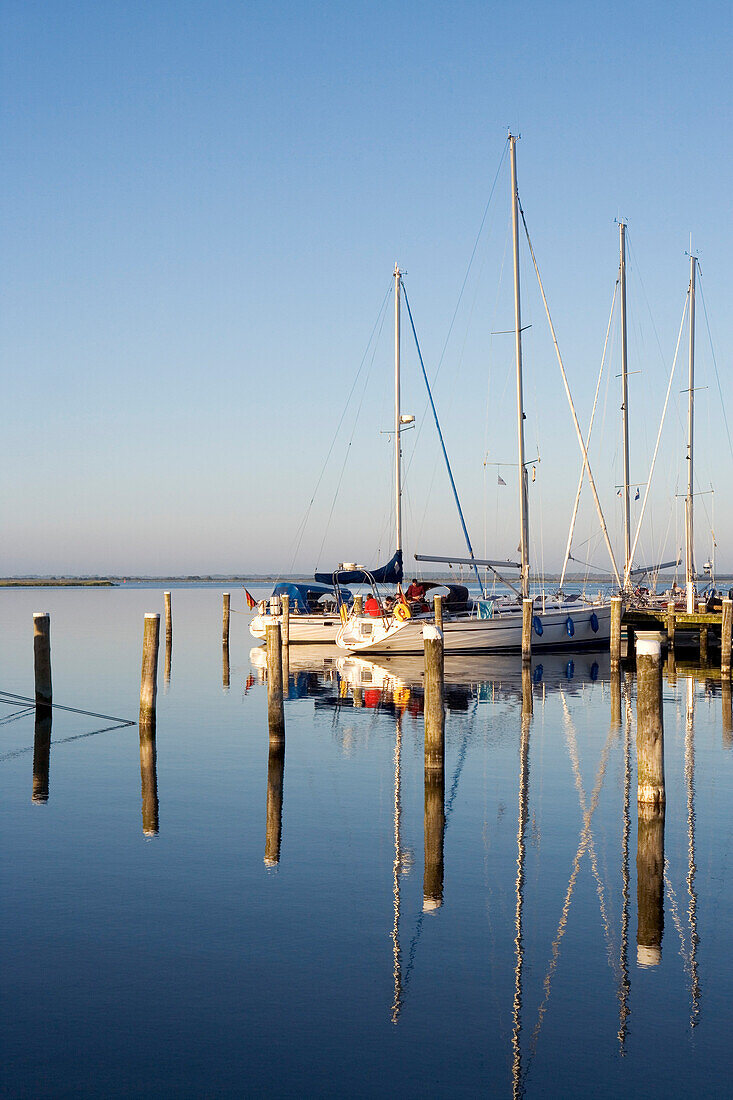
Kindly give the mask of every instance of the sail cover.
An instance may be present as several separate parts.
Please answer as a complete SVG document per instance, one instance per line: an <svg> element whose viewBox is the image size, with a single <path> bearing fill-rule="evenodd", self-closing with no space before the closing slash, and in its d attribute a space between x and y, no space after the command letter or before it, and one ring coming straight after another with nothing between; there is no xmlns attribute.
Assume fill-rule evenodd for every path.
<svg viewBox="0 0 733 1100"><path fill-rule="evenodd" d="M402 550L397 550L391 560L385 565L372 571L360 569L346 570L336 570L332 573L321 573L315 574L315 581L322 584L368 584L373 581L379 584L397 584L401 582L403 575L403 559Z"/></svg>

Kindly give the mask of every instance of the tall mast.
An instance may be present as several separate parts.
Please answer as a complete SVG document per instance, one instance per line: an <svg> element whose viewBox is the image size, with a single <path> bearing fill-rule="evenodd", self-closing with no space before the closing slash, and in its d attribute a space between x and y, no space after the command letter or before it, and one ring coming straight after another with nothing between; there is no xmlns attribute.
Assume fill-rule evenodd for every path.
<svg viewBox="0 0 733 1100"><path fill-rule="evenodd" d="M401 446L400 433L401 421L400 398L400 295L401 273L396 263L394 272L395 286L394 306L395 310L395 418L394 441L395 487L396 551L400 551L402 547L401 486Z"/></svg>
<svg viewBox="0 0 733 1100"><path fill-rule="evenodd" d="M524 423L522 365L520 288L519 261L518 200L516 169L516 137L510 133L509 137L510 147L514 268L515 326L515 342L517 389L518 438L518 459L520 494L520 524L521 582L522 594L525 599L529 596L529 534L528 503L524 441Z"/></svg>
<svg viewBox="0 0 733 1100"><path fill-rule="evenodd" d="M691 254L690 261L690 286L689 290L690 302L689 325L689 380L688 403L688 473L687 494L685 504L686 551L686 589L688 614L694 612L694 578L695 574L693 536L693 445L694 423L694 362L695 340L695 290L696 258Z"/></svg>
<svg viewBox="0 0 733 1100"><path fill-rule="evenodd" d="M624 537L624 589L629 586L631 562L630 502L629 479L629 436L628 413L627 330L626 297L626 256L625 243L626 225L622 220L619 224L620 238L620 272L622 371L622 407L623 447L623 483Z"/></svg>

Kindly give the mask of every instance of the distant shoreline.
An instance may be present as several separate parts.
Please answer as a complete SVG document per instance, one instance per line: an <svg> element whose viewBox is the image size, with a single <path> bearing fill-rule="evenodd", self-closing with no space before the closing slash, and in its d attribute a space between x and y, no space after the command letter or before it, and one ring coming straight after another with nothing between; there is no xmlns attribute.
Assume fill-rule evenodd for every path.
<svg viewBox="0 0 733 1100"><path fill-rule="evenodd" d="M166 576L131 575L102 577L96 576L37 576L0 578L0 587L7 588L89 587L113 587L138 584L213 584L265 586L284 581L308 583L313 580L312 575L293 574L289 575L192 575ZM609 584L612 580L607 576L591 575L586 577L577 575L565 575L565 589L581 585ZM472 583L473 578L466 575L462 577L454 573L424 573L420 574L425 581L445 583ZM722 574L715 579L719 587L729 587L733 579L733 574ZM550 586L559 584L559 575L546 574L543 581ZM665 586L671 583L674 578L673 573L659 576L658 585Z"/></svg>

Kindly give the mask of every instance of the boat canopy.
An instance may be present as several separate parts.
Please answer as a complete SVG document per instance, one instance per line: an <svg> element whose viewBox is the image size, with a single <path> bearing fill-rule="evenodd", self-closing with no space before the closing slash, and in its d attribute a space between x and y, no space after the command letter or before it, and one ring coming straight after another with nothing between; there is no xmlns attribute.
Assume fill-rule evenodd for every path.
<svg viewBox="0 0 733 1100"><path fill-rule="evenodd" d="M379 584L399 584L403 577L403 557L402 550L397 550L391 560L385 565L373 571L369 571L359 568L349 570L337 569L330 574L324 573L315 573L315 581L324 584L369 584L373 582Z"/></svg>
<svg viewBox="0 0 733 1100"><path fill-rule="evenodd" d="M349 590L341 588L339 593L331 586L327 586L322 584L281 582L275 585L272 595L281 597L285 595L289 596L292 609L304 614L311 613L322 596L327 595L340 602L349 602L352 598L352 594Z"/></svg>

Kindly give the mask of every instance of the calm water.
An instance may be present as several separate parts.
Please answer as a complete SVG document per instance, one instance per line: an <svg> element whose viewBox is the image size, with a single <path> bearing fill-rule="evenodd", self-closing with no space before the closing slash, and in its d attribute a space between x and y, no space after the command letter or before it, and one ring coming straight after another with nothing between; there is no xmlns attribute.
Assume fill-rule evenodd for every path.
<svg viewBox="0 0 733 1100"><path fill-rule="evenodd" d="M174 634L169 686L160 662L156 769L141 755L137 727L55 709L47 766L39 729L34 765L34 715L5 695L0 706L2 809L2 1089L4 1095L340 1095L652 1096L729 1094L730 1054L733 751L724 724L719 677L682 671L664 683L667 815L637 856L634 681L629 675L614 692L605 654L544 659L533 671L533 715L522 717L522 681L516 658L448 663L443 872L434 827L425 850L422 703L418 663L335 666L336 653L293 650L286 727L281 836L278 854L278 760L270 758L269 816L265 677L243 614L233 614L228 689L223 686L220 591L216 587L173 590ZM162 591L121 589L5 591L0 595L0 689L23 696L32 695L32 611L50 610L55 702L116 718L137 718L143 612L162 609Z"/></svg>

